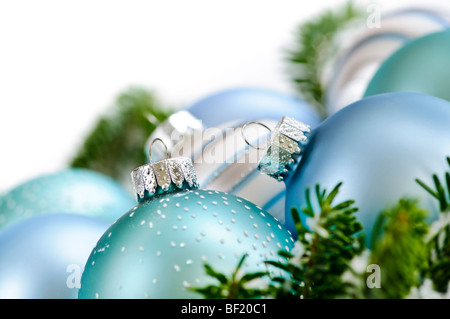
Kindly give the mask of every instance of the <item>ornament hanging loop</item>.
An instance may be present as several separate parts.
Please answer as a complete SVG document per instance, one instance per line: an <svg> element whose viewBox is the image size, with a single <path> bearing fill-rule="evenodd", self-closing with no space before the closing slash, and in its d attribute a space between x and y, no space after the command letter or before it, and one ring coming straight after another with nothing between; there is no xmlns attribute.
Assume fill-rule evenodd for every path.
<svg viewBox="0 0 450 319"><path fill-rule="evenodd" d="M249 142L245 135L245 129L250 125L259 125L265 128L271 133L272 133L272 130L266 125L260 122L256 122L252 121L253 122L248 122L243 125L242 128L241 133L242 137L247 145L257 150L266 150L269 146L270 145L266 145L264 148L257 146L255 146Z"/></svg>
<svg viewBox="0 0 450 319"><path fill-rule="evenodd" d="M168 150L168 148L165 142L160 138L155 138L150 145L149 150L149 161L152 162L153 162L152 157L152 149L153 145L155 142L159 142L162 143L165 149L166 158L167 160L170 156Z"/></svg>

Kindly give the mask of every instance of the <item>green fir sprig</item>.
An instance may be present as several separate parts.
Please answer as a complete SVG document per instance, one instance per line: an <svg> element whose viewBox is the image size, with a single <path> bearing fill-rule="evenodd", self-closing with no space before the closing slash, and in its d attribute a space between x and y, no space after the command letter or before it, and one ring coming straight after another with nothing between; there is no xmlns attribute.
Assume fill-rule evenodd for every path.
<svg viewBox="0 0 450 319"><path fill-rule="evenodd" d="M99 118L97 122L82 144L70 163L71 167L87 168L100 172L128 185L129 181L129 172L136 167L146 162L145 144L150 135L159 123L165 120L172 111L162 106L153 93L143 88L133 87L120 94L113 105L109 108L107 113Z"/></svg>
<svg viewBox="0 0 450 319"><path fill-rule="evenodd" d="M295 32L294 45L287 51L288 70L297 90L304 99L313 105L322 116L326 117L325 104L325 99L326 89L323 78L323 73L325 65L331 60L337 49L336 36L351 23L360 19L364 16L364 12L355 6L353 2L349 1L344 6L327 10L315 17L301 24Z"/></svg>
<svg viewBox="0 0 450 319"><path fill-rule="evenodd" d="M431 279L435 290L442 293L446 293L448 290L450 282L450 224L448 223L444 226L443 226L437 234L433 236L429 242L430 255L429 256L429 264L428 275Z"/></svg>
<svg viewBox="0 0 450 319"><path fill-rule="evenodd" d="M426 190L430 194L438 200L441 213L440 216L438 223L437 221L438 227L430 236L428 240L429 258L428 262L429 262L428 270L426 275L432 280L435 290L442 293L447 292L450 281L450 173L448 170L444 175L444 183L442 183L436 174L431 175L434 185L434 189L418 179L415 181ZM447 157L447 162L450 167L450 157Z"/></svg>
<svg viewBox="0 0 450 319"><path fill-rule="evenodd" d="M440 209L441 212L446 212L450 211L450 172L446 172L444 176L445 184L441 183L440 179L438 178L437 174L433 174L432 177L434 184L435 189L434 190L429 186L419 179L415 179L416 182L425 189L425 190L439 201ZM450 166L450 157L447 157L446 159L449 166Z"/></svg>
<svg viewBox="0 0 450 319"><path fill-rule="evenodd" d="M281 251L279 255L288 259L288 262L272 261L266 262L285 271L290 275L289 279L282 277L274 278L273 282L278 284L272 286L272 294L277 298L301 298L305 299L332 298L345 296L352 284L343 280L343 274L350 269L350 261L364 250L363 237L359 236L363 226L356 218L355 214L358 210L353 200L348 200L335 205L333 203L338 193L342 183L338 183L329 194L317 185L315 191L320 210L316 214L310 199L310 190L306 189L306 207L302 208L303 213L313 221L309 228L304 225L296 208L292 208L292 215L298 235L297 245L301 245L303 251L298 255Z"/></svg>
<svg viewBox="0 0 450 319"><path fill-rule="evenodd" d="M277 254L282 258L277 261L265 261L265 263L286 272L281 276L273 276L270 271L245 274L238 277L237 275L247 255L243 256L231 276L227 276L214 270L210 265L205 264L206 274L216 279L219 284L192 288L190 290L200 293L206 298L252 298L259 297L282 298L331 298L345 295L347 289L351 284L344 281L342 277L343 273L350 269L350 261L364 249L363 237L358 235L362 227L354 215L358 208L353 206L354 201L350 200L332 205L342 183L340 183L328 194L317 185L316 194L321 212L315 213L310 199L309 188L306 192L307 198L307 205L302 211L316 222L310 227L306 227L302 224L298 210L293 208L292 213L299 237L296 242L296 247L302 247L300 252L280 250ZM245 285L256 279L266 277L271 282L262 288L249 288Z"/></svg>
<svg viewBox="0 0 450 319"><path fill-rule="evenodd" d="M207 298L257 298L261 297L306 299L329 298L379 298L401 299L409 296L413 287L421 287L426 276L431 278L437 292L446 292L449 282L450 261L449 246L450 230L448 222L431 240L426 240L429 230L427 220L427 211L420 207L417 199L401 198L396 205L380 212L373 230L370 251L365 248L361 225L357 220L355 215L358 210L353 200L348 200L335 205L333 203L343 183L339 183L329 194L317 184L315 190L319 211L316 212L311 200L310 189L306 190L305 206L301 210L308 218L307 227L303 224L298 210L294 207L291 211L298 235L294 248L290 253L282 250L277 253L282 259L278 261L265 261L266 264L284 271L283 276L273 276L273 272L260 272L237 276L245 257L244 255L230 278L213 270L209 265L205 265L207 274L217 279L220 284L199 288L190 288ZM352 268L352 263L356 258L368 265L378 265L380 270L380 286L371 287L367 284L370 273L364 271L361 273ZM255 278L269 278L269 285L256 289L249 289L245 285ZM362 251L367 252L369 257L362 257ZM447 187L443 192L450 194Z"/></svg>
<svg viewBox="0 0 450 319"><path fill-rule="evenodd" d="M411 288L420 286L422 282L421 274L427 267L427 249L425 241L425 237L428 231L428 225L426 221L427 212L419 207L417 200L404 198L399 200L396 206L385 210L380 213L374 227L373 234L371 240L371 248L369 264L377 265L381 271L381 284L379 288L370 288L366 286L365 293L365 298L388 299L399 299L404 298L410 293ZM368 275L366 272L365 276L367 280Z"/></svg>
<svg viewBox="0 0 450 319"><path fill-rule="evenodd" d="M241 275L241 268L248 255L244 254L239 261L236 267L230 276L227 276L213 269L213 267L207 263L204 264L205 271L207 275L217 280L218 284L213 284L203 287L190 287L189 290L199 293L206 299L248 299L261 297L268 294L265 289L247 287L251 282L257 279L267 276L269 272L257 272Z"/></svg>

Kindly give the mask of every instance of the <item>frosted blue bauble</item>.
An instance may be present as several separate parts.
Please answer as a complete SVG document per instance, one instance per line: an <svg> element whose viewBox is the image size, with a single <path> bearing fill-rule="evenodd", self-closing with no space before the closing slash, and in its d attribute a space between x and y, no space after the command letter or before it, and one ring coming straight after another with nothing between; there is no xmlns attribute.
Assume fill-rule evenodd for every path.
<svg viewBox="0 0 450 319"><path fill-rule="evenodd" d="M310 187L313 191L316 184L330 191L339 182L344 182L336 199L336 203L353 198L360 209L357 215L362 224L369 239L375 221L380 211L396 204L401 197L412 197L420 200L420 204L430 212L430 221L437 217L439 209L436 199L432 197L414 181L417 177L428 184L432 184L432 173L442 174L449 169L445 158L450 155L450 103L435 97L413 93L389 93L363 99L344 108L331 116L313 131L297 169L287 181L286 213L287 217L286 228L294 229L289 210L294 206L301 209L305 204L305 188Z"/></svg>
<svg viewBox="0 0 450 319"><path fill-rule="evenodd" d="M382 63L407 42L425 35L443 30L450 27L450 14L441 9L449 9L443 4L439 5L426 0L422 5L404 3L394 9L384 9L380 12L381 7L372 4L367 7L368 16L359 28L353 28L346 33L345 39L334 59L328 81L326 81L326 108L329 116L338 110L362 98L370 81Z"/></svg>
<svg viewBox="0 0 450 319"><path fill-rule="evenodd" d="M206 261L215 269L226 274L231 274L240 258L246 253L250 254L242 270L247 272L268 270L264 260L278 260L277 251L282 250L291 251L294 240L285 228L268 213L247 200L223 192L202 190L184 190L167 194L157 195L147 200L142 201L134 208L125 214L104 233L89 257L82 278L79 298L201 298L199 294L189 291L186 287L199 286L218 282L205 274L203 266ZM276 274L280 275L279 270L269 267Z"/></svg>
<svg viewBox="0 0 450 319"><path fill-rule="evenodd" d="M59 172L40 176L30 180L12 189L0 197L0 230L11 224L28 217L49 213L73 213L97 217L112 223L126 211L134 206L134 199L119 184L109 177L93 171L84 169L67 169Z"/></svg>
<svg viewBox="0 0 450 319"><path fill-rule="evenodd" d="M368 86L364 96L368 96L390 92L416 92L435 96L450 101L450 92L449 88L450 74L450 65L449 61L450 53L450 30L435 33L410 41L390 56L380 67L373 77Z"/></svg>
<svg viewBox="0 0 450 319"><path fill-rule="evenodd" d="M199 100L185 109L197 118L203 121L204 127L215 127L227 122L240 121L249 121L265 119L278 121L284 115L290 116L316 127L320 122L320 116L309 104L302 100L292 96L280 93L276 91L259 88L248 88L244 87L224 90L214 93Z"/></svg>
<svg viewBox="0 0 450 319"><path fill-rule="evenodd" d="M70 214L47 214L33 217L16 223L0 233L0 298L23 299L73 299L77 297L82 271L88 257L92 249L105 230L109 227L109 223L92 217Z"/></svg>

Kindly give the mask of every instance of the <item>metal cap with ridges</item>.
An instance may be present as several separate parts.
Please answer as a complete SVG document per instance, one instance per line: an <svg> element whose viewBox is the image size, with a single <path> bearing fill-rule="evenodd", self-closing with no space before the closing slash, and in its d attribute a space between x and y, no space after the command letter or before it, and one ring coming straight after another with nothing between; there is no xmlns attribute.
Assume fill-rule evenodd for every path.
<svg viewBox="0 0 450 319"><path fill-rule="evenodd" d="M285 115L280 121L272 132L270 144L258 165L258 169L263 173L268 175L280 181L282 181L298 162L302 151L303 145L307 140L305 133L310 133L310 126Z"/></svg>
<svg viewBox="0 0 450 319"><path fill-rule="evenodd" d="M137 200L142 200L161 193L169 193L177 190L188 189L195 189L199 187L193 165L192 160L185 157L176 157L148 163L139 167L138 167L131 172L131 177Z"/></svg>

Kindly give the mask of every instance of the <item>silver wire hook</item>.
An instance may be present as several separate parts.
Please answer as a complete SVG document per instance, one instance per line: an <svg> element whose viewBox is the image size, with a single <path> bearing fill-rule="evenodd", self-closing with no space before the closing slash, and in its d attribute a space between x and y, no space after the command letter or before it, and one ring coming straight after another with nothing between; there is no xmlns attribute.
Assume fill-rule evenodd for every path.
<svg viewBox="0 0 450 319"><path fill-rule="evenodd" d="M169 154L167 146L164 141L160 138L155 138L150 145L149 150L149 159L151 163L152 161L152 156L151 156L153 144L158 141L162 143L164 145L166 154L166 159L169 158Z"/></svg>
<svg viewBox="0 0 450 319"><path fill-rule="evenodd" d="M264 124L260 122L256 122L252 121L253 122L248 122L243 125L242 128L241 133L242 137L247 145L257 150L262 150L263 148L252 145L246 138L244 133L247 126L253 124L259 125L265 128L271 133L272 133L271 129L267 126ZM267 149L269 147L267 146L263 149Z"/></svg>

